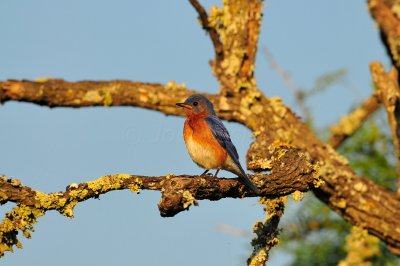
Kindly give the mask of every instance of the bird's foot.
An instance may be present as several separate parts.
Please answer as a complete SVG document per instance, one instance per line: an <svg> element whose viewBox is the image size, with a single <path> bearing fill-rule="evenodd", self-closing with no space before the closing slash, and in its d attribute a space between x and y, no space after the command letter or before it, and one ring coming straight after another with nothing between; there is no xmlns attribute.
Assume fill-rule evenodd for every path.
<svg viewBox="0 0 400 266"><path fill-rule="evenodd" d="M209 171L209 169L205 170L200 176L202 176L206 175Z"/></svg>
<svg viewBox="0 0 400 266"><path fill-rule="evenodd" d="M217 170L214 175L214 177L217 177L217 175L220 170L221 169L217 169Z"/></svg>

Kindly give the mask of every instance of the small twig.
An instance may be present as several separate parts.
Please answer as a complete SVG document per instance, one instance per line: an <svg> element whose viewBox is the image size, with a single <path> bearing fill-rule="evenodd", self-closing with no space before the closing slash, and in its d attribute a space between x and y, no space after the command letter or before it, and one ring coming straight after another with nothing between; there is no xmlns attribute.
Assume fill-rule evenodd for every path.
<svg viewBox="0 0 400 266"><path fill-rule="evenodd" d="M380 106L380 101L378 93L373 93L370 97L363 101L361 105L354 110L349 114L341 118L337 124L331 126L331 130L332 134L327 142L335 149L339 147L346 139L354 134L361 126L365 120L377 110Z"/></svg>
<svg viewBox="0 0 400 266"><path fill-rule="evenodd" d="M269 64L271 69L276 72L276 73L282 80L291 93L293 94L296 104L300 109L301 116L306 120L307 120L308 113L307 115L307 109L304 103L301 92L300 88L297 87L294 82L289 72L282 67L281 67L267 47L263 47L263 52L267 61Z"/></svg>
<svg viewBox="0 0 400 266"><path fill-rule="evenodd" d="M370 64L371 73L375 84L379 91L380 97L385 107L388 117L388 119L392 134L394 146L397 154L398 168L398 186L397 190L399 194L400 192L400 128L400 90L398 82L398 75L397 71L394 67L390 72L386 73L382 65L378 62L374 62Z"/></svg>
<svg viewBox="0 0 400 266"><path fill-rule="evenodd" d="M214 46L215 54L217 62L218 62L222 61L224 56L223 51L223 46L218 33L216 29L210 25L208 18L208 15L206 11L202 5L196 0L188 0L197 12L202 25L204 30L206 30L209 34L212 42Z"/></svg>
<svg viewBox="0 0 400 266"><path fill-rule="evenodd" d="M286 201L286 197L278 198L270 200L263 198L261 198L260 202L266 205L265 210L268 213L265 222L257 222L254 226L254 231L257 236L252 240L253 251L250 257L247 262L248 265L253 266L265 266L268 259L270 249L279 243L278 237L279 233L278 226L281 218L284 212L285 205Z"/></svg>

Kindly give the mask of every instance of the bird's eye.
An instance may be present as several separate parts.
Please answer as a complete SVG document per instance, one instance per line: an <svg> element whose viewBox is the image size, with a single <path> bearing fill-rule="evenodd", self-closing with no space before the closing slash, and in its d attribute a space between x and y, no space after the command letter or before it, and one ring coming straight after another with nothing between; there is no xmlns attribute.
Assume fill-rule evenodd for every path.
<svg viewBox="0 0 400 266"><path fill-rule="evenodd" d="M198 104L198 102L193 102L193 106L197 106Z"/></svg>

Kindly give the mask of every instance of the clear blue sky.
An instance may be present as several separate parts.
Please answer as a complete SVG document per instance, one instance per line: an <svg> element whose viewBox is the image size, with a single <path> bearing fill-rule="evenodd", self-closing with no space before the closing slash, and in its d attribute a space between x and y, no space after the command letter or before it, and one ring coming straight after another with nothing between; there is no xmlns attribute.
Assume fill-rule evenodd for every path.
<svg viewBox="0 0 400 266"><path fill-rule="evenodd" d="M187 1L134 1L128 0L98 1L2 0L0 4L0 80L13 79L34 79L40 77L63 78L70 81L124 79L137 81L165 83L172 80L186 84L190 89L208 92L217 92L218 84L211 74L208 61L213 55L210 41L197 22L197 15ZM17 265L167 265L243 265L250 251L249 239L222 233L215 229L220 223L251 231L254 221L264 219L264 214L256 199L231 200L227 199L216 202L201 201L199 206L171 218L160 218L157 205L160 196L158 192L142 192L138 195L119 190L80 204L75 209L75 218L70 220L52 211L39 219L32 240L23 239L24 248L13 253L7 253L1 264L6 266ZM0 173L20 179L25 184L46 192L62 191L70 183L88 181L110 173L128 173L148 175L183 174L198 174L202 171L189 159L181 136L184 118L166 117L160 113L133 108L93 108L77 109L40 107L32 104L8 102L0 107ZM258 84L268 96L282 96L286 104L293 105L293 99L281 80L269 67L261 51L265 45L283 67L288 70L299 87L310 88L318 75L340 68L348 69L347 83L351 86L336 86L328 92L313 99L312 104L318 126L325 126L335 121L355 103L371 93L371 80L368 67L370 61L379 60L387 66L388 60L378 36L378 32L367 11L365 1L332 0L313 0L301 1L275 0L266 2L256 73ZM226 124L239 151L243 165L246 151L251 141L250 131L231 122ZM289 260L285 254L272 254L271 265L282 265ZM2 213L12 207L8 204L2 207ZM202 1L208 8L213 1ZM290 218L290 208L285 215ZM225 172L219 175L233 176Z"/></svg>

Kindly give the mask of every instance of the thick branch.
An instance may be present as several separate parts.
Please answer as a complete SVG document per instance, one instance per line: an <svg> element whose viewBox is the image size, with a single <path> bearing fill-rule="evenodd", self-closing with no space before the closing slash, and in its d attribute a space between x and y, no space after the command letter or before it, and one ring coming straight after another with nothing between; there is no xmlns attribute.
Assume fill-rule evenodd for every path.
<svg viewBox="0 0 400 266"><path fill-rule="evenodd" d="M67 187L65 192L58 192L50 194L45 194L22 185L17 179L7 180L4 176L0 181L0 203L12 202L22 204L26 206L39 208L45 210L57 210L68 216L71 216L64 211L70 202L80 202L114 190L130 189L134 191L145 190L157 190L162 191L162 198L159 205L161 216L173 216L189 206L183 207L185 200L182 195L185 191L189 191L193 198L200 200L206 199L211 200L217 200L228 197L233 198L252 197L256 195L248 190L239 182L235 179L217 178L209 176L190 176L186 175L176 176L171 175L155 177L121 174L103 176L96 180L79 184L73 184ZM297 191L306 191L313 187L314 181L314 171L305 158L300 157L298 151L294 149L290 150L273 160L274 172L268 175L264 174L258 174L250 176L261 190L264 197L273 198L287 195Z"/></svg>
<svg viewBox="0 0 400 266"><path fill-rule="evenodd" d="M362 102L362 104L346 116L342 117L339 122L331 127L332 134L329 139L328 142L334 149L338 148L346 139L354 134L362 125L365 120L377 110L380 106L380 99L378 93L374 93L368 98Z"/></svg>
<svg viewBox="0 0 400 266"><path fill-rule="evenodd" d="M0 103L10 101L28 102L50 107L72 107L76 108L98 106L132 106L159 111L167 115L176 115L183 116L184 112L174 104L178 102L182 102L189 96L198 91L189 90L183 85L178 85L174 82L170 82L165 85L154 83L135 82L122 80L106 81L86 81L70 82L59 79L47 79L38 81L20 80L16 80L0 81ZM230 121L241 121L242 117L234 110L239 110L240 99L233 99L218 95L202 94L206 96L212 101L219 116L224 119Z"/></svg>
<svg viewBox="0 0 400 266"><path fill-rule="evenodd" d="M156 106L159 106L156 110L175 115L179 114L179 108L176 108L175 103L181 101L195 92L186 90L185 85L178 85L173 82L163 85L155 83L147 83L126 81L122 80L106 81L91 81L69 82L59 79L44 79L46 80L33 81L23 80L19 81L15 80L9 80L4 82L0 82L0 102L12 101L17 101L30 102L51 107L77 107L100 106L135 106L152 109Z"/></svg>
<svg viewBox="0 0 400 266"><path fill-rule="evenodd" d="M394 67L390 73L386 73L382 65L377 62L373 62L370 66L373 79L375 84L379 91L380 97L385 107L387 113L393 139L394 146L396 150L397 155L398 169L398 193L400 193L400 129L399 122L400 124L400 90L398 82L398 73Z"/></svg>
<svg viewBox="0 0 400 266"><path fill-rule="evenodd" d="M0 178L0 203L14 202L18 205L10 212L6 216L0 225L0 256L4 255L4 251L12 251L13 246L21 247L22 245L17 237L19 230L28 238L38 217L44 215L46 211L55 210L68 217L73 217L73 209L80 202L93 198L97 198L101 195L114 190L129 189L135 193L141 190L160 190L162 195L158 205L161 215L165 217L171 217L184 210L188 210L192 204L197 205L197 201L202 199L215 200L228 197L235 198L251 197L256 196L252 191L248 191L246 187L236 179L217 178L210 176L175 176L171 175L155 177L151 177L123 174L103 176L96 180L78 184L72 184L67 187L65 192L59 192L48 194L34 190L27 186L22 185L20 181L13 179ZM298 150L292 149L286 152L273 161L274 172L269 175L259 174L249 177L258 185L264 197L274 198L290 194L296 191L306 191L312 188L315 182L314 171L304 158L299 160Z"/></svg>
<svg viewBox="0 0 400 266"><path fill-rule="evenodd" d="M256 139L252 144L247 154L248 168L257 171L267 170L271 167L267 159L272 157L272 152L279 143L288 143L300 149L305 155L309 157L309 161L317 170L322 182L318 188L312 190L318 197L347 220L353 224L368 230L368 232L386 242L393 252L400 255L400 232L394 232L389 228L400 228L400 202L400 198L396 193L383 189L368 179L356 175L345 158L341 156L329 145L322 144L306 126L302 124L291 110L283 105L281 101L277 99L262 98L255 103L261 105L261 109L247 117L244 121L252 121L257 119L257 123L247 125L254 130Z"/></svg>
<svg viewBox="0 0 400 266"><path fill-rule="evenodd" d="M248 90L253 91L256 82L253 76L254 72L254 64L256 56L258 39L261 27L262 9L262 0L229 0L224 2L223 8L212 7L208 19L209 25L216 29L220 38L223 48L223 61L211 61L211 65L214 73L221 85L221 93L226 96L242 93Z"/></svg>
<svg viewBox="0 0 400 266"><path fill-rule="evenodd" d="M400 68L400 17L398 12L399 8L399 4L398 1L372 0L368 0L368 4L370 12L373 17L376 21L379 26L381 33L381 37L384 44L391 59L393 65L399 70Z"/></svg>
<svg viewBox="0 0 400 266"><path fill-rule="evenodd" d="M249 168L258 171L273 169L273 159L279 157L279 151L285 155L285 145L289 143L300 149L296 158L304 158L312 168L317 170L322 181L315 181L320 185L319 189L314 190L317 195L330 206L353 224L361 226L387 243L398 253L400 253L400 232L388 232L388 228L400 228L400 212L400 199L394 194L379 187L372 182L356 175L350 168L346 159L337 154L332 148L320 142L310 130L299 121L295 114L278 99L268 99L261 94L256 98L248 98L244 107L241 99L221 96L209 96L214 103L221 118L241 122L254 131L256 138L249 151L247 158ZM97 94L100 89L106 92L113 89L105 86L113 83L84 82L89 86L83 86L84 83L72 83L51 80L41 83L24 81L0 82L0 94L3 99L11 99L31 101L42 104L79 107L78 106L99 105L103 102L93 101L86 102L81 100L88 93ZM113 101L112 105L122 104L138 106L160 111L166 114L179 114L176 108L172 107L175 102L180 101L192 92L184 89L168 90L163 86L159 85L154 87L149 87L150 93L140 92L140 86L134 86L126 91L118 91L126 97L116 97L119 101ZM269 188L280 193L284 187L290 187L286 183L275 186L269 183ZM20 89L14 90L4 89L5 84L15 85ZM369 206L377 206L369 214ZM35 90L41 90L40 94L35 94ZM280 180L287 180L277 178L276 183ZM248 111L243 111L246 105ZM61 100L65 96L67 100ZM174 209L169 213L175 213ZM375 217L380 217L378 221ZM291 190L286 193L294 192Z"/></svg>

